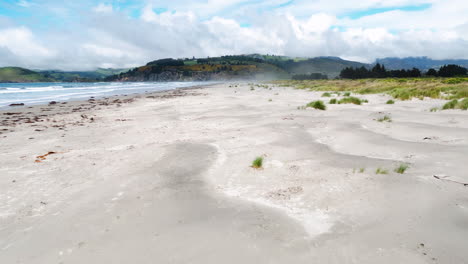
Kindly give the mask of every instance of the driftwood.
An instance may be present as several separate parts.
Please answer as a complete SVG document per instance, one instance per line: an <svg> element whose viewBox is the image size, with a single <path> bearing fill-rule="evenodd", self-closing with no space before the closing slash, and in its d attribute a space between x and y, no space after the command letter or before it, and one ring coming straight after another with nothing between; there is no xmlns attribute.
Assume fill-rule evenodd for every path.
<svg viewBox="0 0 468 264"><path fill-rule="evenodd" d="M454 180L448 179L450 176L441 176L433 175L434 178L442 181L446 181L455 183L460 184L466 187L468 186L468 183L459 182Z"/></svg>

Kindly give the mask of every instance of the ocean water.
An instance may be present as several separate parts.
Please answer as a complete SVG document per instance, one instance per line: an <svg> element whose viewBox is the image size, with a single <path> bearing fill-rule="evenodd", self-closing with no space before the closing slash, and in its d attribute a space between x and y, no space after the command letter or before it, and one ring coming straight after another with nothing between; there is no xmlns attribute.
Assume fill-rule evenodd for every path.
<svg viewBox="0 0 468 264"><path fill-rule="evenodd" d="M114 82L110 83L99 82L97 83L0 83L0 108L4 108L13 103L23 103L27 105L42 104L52 101L56 101L60 102L72 100L87 99L92 96L96 98L113 95L132 94L137 93L172 90L174 89L206 84L210 82L132 82L118 83Z"/></svg>

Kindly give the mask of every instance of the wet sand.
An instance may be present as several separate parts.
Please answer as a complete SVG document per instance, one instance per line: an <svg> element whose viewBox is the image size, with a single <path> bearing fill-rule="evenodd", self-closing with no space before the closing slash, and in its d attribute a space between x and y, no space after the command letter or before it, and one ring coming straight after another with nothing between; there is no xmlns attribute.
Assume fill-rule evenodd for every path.
<svg viewBox="0 0 468 264"><path fill-rule="evenodd" d="M322 97L317 93L280 87L250 89L250 84L220 84L213 86L134 96L124 96L39 106L11 108L0 112L0 263L358 263L463 263L468 261L466 238L468 234L468 163L468 112L457 110L430 112L431 107L443 105L443 100L397 101L395 105L386 105L387 95L357 96L370 100L368 105L327 105L327 111L297 108ZM264 168L259 170L249 167L256 156L264 156ZM395 173L394 169L404 163L410 167L404 174ZM377 122L384 115L390 115L393 122ZM375 174L377 168L387 170L389 174Z"/></svg>

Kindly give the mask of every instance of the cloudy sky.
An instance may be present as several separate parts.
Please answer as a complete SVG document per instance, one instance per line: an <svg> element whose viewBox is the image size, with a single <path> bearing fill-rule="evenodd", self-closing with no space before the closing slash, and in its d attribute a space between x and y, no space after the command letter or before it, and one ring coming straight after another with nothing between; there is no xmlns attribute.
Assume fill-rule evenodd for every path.
<svg viewBox="0 0 468 264"><path fill-rule="evenodd" d="M468 58L468 1L464 0L240 0L207 0L203 1L183 0L160 1L156 0L0 0L0 66L19 66L37 69L53 69L80 70L101 67L133 67L155 59L168 57L181 58L194 56L199 57L233 54L259 53L296 56L337 56L347 59L370 62L377 58L390 57L425 56L438 59L447 58Z"/></svg>

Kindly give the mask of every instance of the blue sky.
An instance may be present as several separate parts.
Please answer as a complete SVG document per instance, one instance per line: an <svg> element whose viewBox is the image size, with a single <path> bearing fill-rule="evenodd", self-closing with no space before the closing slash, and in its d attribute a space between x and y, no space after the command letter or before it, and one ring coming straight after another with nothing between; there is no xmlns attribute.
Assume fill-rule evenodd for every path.
<svg viewBox="0 0 468 264"><path fill-rule="evenodd" d="M75 23L80 23L83 14L100 5L105 5L111 7L115 10L134 18L138 18L141 14L146 5L151 4L153 11L157 14L168 12L186 11L184 4L173 4L162 1L112 0L114 1L96 1L88 0L74 1L40 0L36 1L32 0L3 0L0 3L0 16L7 18L17 24L39 29L61 27ZM238 19L244 26L252 24L251 17L259 14L271 12L291 12L291 6L301 6L300 1L295 0L273 1L254 0L252 1L232 1L211 10L207 7L209 5L208 1L201 1L199 15L204 19L209 19L216 16ZM421 4L393 5L383 6L379 4L373 6L344 9L338 9L333 12L337 17L342 18L358 19L363 17L396 10L405 11L419 11L428 9L432 6L431 3L419 3ZM197 13L199 8L193 8L193 12ZM245 14L245 9L249 9L249 14Z"/></svg>
<svg viewBox="0 0 468 264"><path fill-rule="evenodd" d="M77 62L83 67L120 66L137 65L159 57L209 56L257 52L296 56L336 56L363 61L371 61L378 57L393 56L426 55L434 57L465 57L468 22L467 16L468 4L463 0L272 0L209 0L199 1L177 0L170 1L150 0L141 1L131 0L1 0L0 5L0 54L4 59L0 64L16 64L41 68L54 66L63 68L76 67ZM444 51L436 50L442 43L448 48Z"/></svg>

